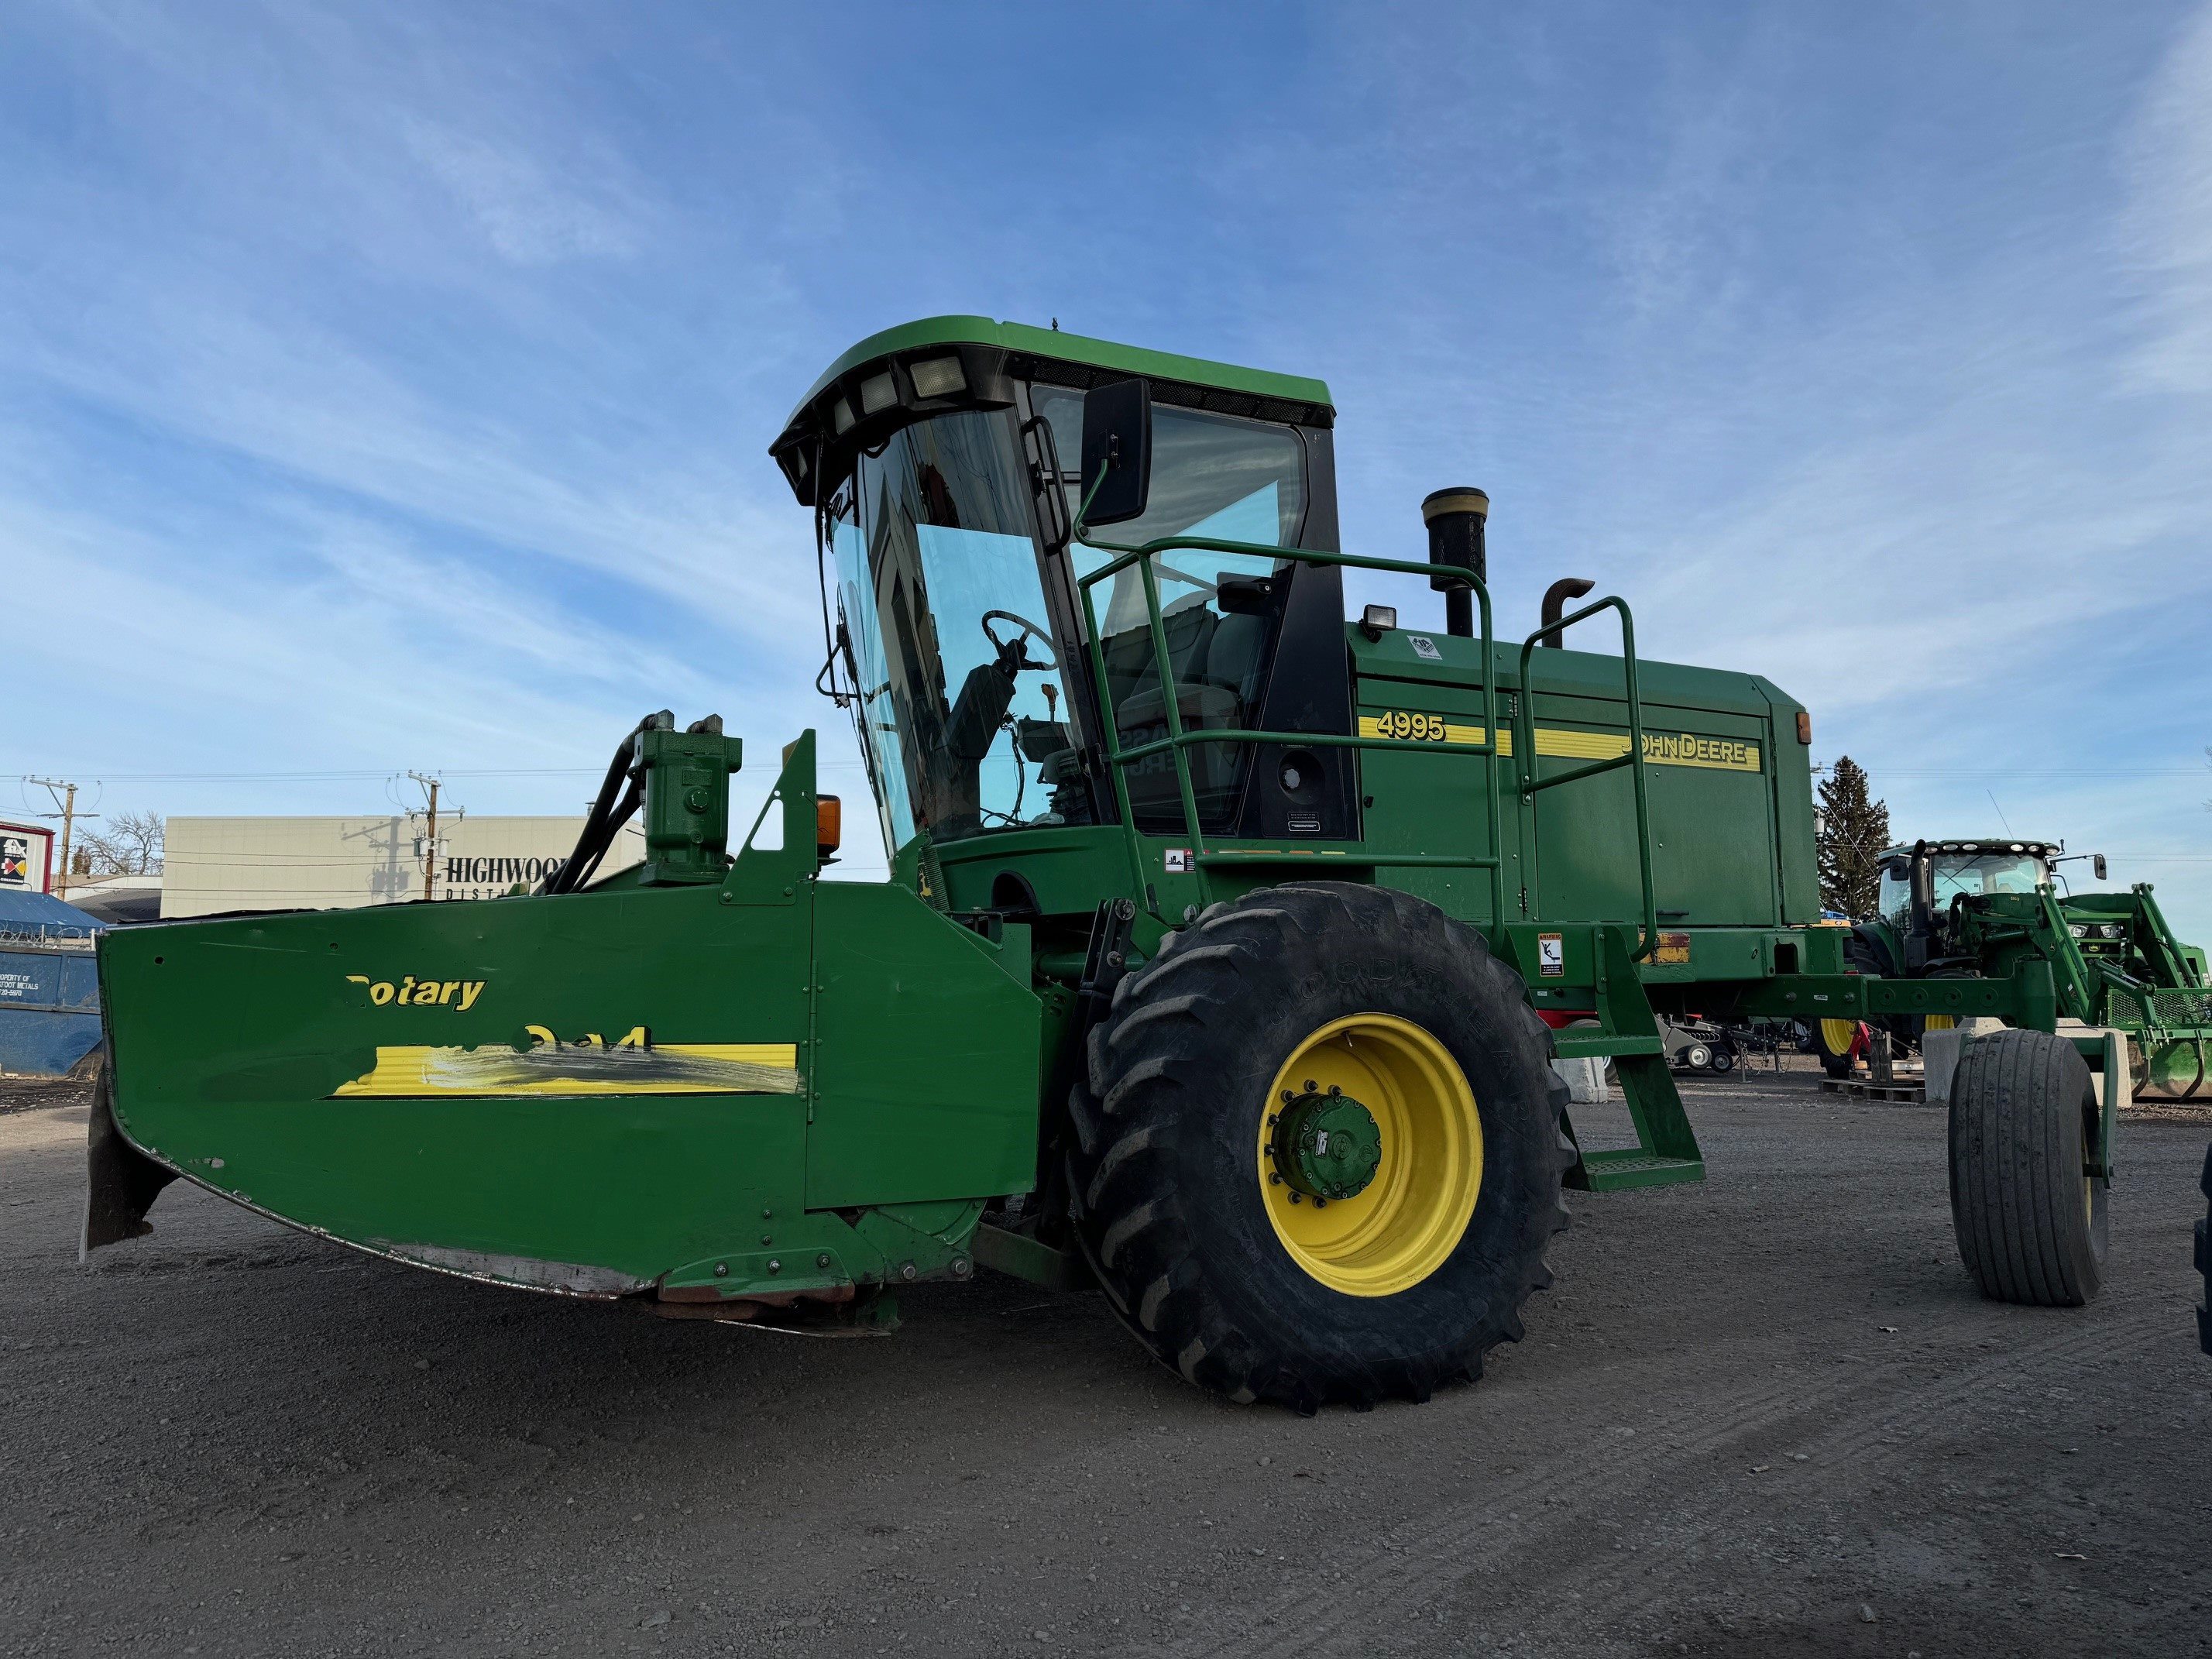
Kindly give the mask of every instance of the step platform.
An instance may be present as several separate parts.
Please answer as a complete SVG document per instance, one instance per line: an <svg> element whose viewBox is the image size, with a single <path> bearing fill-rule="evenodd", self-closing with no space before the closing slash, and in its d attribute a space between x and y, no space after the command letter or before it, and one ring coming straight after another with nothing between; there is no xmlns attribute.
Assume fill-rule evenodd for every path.
<svg viewBox="0 0 2212 1659"><path fill-rule="evenodd" d="M1598 1193L1704 1180L1705 1167L1701 1158L1668 1157L1631 1148L1583 1152L1579 1164L1570 1173L1566 1184L1572 1188Z"/></svg>

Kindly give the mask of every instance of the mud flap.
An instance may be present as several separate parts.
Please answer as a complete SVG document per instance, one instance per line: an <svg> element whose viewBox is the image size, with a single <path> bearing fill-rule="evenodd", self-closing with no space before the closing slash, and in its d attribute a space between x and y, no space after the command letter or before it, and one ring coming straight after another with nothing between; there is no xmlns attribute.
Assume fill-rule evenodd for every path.
<svg viewBox="0 0 2212 1659"><path fill-rule="evenodd" d="M145 1217L160 1192L176 1177L175 1173L148 1158L127 1140L114 1121L112 1107L112 1070L103 1067L95 1090L88 1129L87 1201L78 1261L85 1261L93 1249L150 1233L153 1230Z"/></svg>

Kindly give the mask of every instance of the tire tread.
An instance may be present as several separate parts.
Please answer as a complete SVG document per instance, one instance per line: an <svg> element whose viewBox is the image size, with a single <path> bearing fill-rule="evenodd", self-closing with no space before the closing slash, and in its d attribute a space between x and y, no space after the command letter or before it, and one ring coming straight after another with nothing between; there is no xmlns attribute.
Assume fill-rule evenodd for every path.
<svg viewBox="0 0 2212 1659"><path fill-rule="evenodd" d="M1521 976L1490 952L1481 936L1409 894L1352 884L1301 881L1212 905L1192 925L1170 936L1152 959L1122 980L1108 1014L1092 1031L1072 1108L1076 1130L1066 1156L1080 1245L1124 1321L1154 1356L1192 1382L1236 1401L1273 1401L1305 1413L1338 1401L1362 1408L1386 1399L1425 1401L1440 1383L1480 1376L1488 1348L1522 1335L1519 1310L1528 1297L1553 1282L1543 1250L1567 1219L1558 1182L1577 1156L1564 1127L1568 1088L1549 1065L1552 1036L1529 1004ZM1305 1353L1267 1352L1230 1318L1219 1297L1205 1293L1190 1219L1157 1127L1204 1106L1178 1079L1182 1070L1236 1025L1247 967L1307 950L1334 932L1381 929L1412 935L1455 928L1455 945L1469 953L1470 993L1510 1006L1512 1029L1501 1038L1543 1057L1545 1146L1552 1167L1549 1203L1521 1218L1507 1292L1474 1329L1438 1340L1431 1349L1381 1364L1364 1359L1330 1332L1316 1332Z"/></svg>

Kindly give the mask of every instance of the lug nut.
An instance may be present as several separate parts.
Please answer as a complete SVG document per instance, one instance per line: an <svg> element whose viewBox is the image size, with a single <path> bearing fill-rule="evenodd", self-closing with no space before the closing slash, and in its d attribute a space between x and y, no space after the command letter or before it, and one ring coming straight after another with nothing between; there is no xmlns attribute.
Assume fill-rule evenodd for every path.
<svg viewBox="0 0 2212 1659"><path fill-rule="evenodd" d="M1270 1172L1268 1178L1270 1185L1280 1184L1283 1179L1279 1172Z"/></svg>

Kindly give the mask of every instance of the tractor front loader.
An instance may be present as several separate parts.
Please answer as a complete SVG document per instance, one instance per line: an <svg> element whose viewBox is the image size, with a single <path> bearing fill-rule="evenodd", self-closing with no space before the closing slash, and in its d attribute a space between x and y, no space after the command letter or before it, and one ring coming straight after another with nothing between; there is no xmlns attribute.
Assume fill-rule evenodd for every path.
<svg viewBox="0 0 2212 1659"><path fill-rule="evenodd" d="M550 1293L631 1300L672 1316L841 1331L886 1328L898 1286L991 1268L1059 1286L1095 1285L1154 1357L1212 1391L1297 1407L1425 1396L1518 1335L1568 1188L1596 1194L1704 1178L1704 1158L1669 1073L1667 1021L1997 1015L2016 1028L1980 1042L1954 1114L1951 1171L1962 1256L1989 1295L2040 1304L2086 1301L2100 1272L2110 1132L2090 1085L2098 1048L2058 1036L2051 963L2025 955L1999 975L1892 980L1848 971L1840 930L1818 926L1806 711L1756 676L1638 659L1630 605L1564 579L1525 638L1494 637L1481 491L1441 489L1425 501L1425 558L1349 555L1337 543L1331 398L1322 382L956 316L875 335L831 365L771 447L831 570L822 687L854 718L891 870L884 883L826 878L836 805L817 794L811 733L791 745L761 819L741 838L726 823L736 740L657 714L623 742L572 859L535 894L348 912L246 915L116 931L100 946L112 1053L93 1122L87 1249L137 1234L161 1185L179 1176L284 1222L428 1268ZM1578 1133L1550 1061L1583 1055L1614 1062L1633 1139ZM1412 574L1444 594L1443 628L1409 627L1379 605L1346 622L1345 571ZM600 874L617 825L643 812L646 861ZM1603 617L1620 628L1619 653L1567 649L1570 631Z"/></svg>
<svg viewBox="0 0 2212 1659"><path fill-rule="evenodd" d="M1888 978L2008 977L2025 961L2048 964L2063 1019L2125 1034L2133 1092L2188 1098L2212 1096L2212 987L2208 987L2203 952L2176 939L2146 883L2124 890L2061 894L2058 865L2088 855L2064 854L2063 843L2005 837L1899 844L1883 852L1877 916L1855 926L1845 951L1856 970ZM1820 1050L1832 1073L1850 1069L1851 1026L1832 1021L1821 1030ZM1948 1020L1906 1016L1890 1020L1893 1036L1916 1044L1924 1030ZM2096 879L2104 879L2106 862L2101 854L2087 858Z"/></svg>

